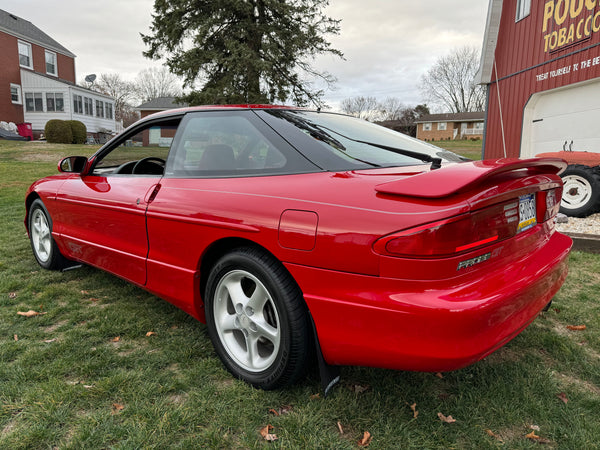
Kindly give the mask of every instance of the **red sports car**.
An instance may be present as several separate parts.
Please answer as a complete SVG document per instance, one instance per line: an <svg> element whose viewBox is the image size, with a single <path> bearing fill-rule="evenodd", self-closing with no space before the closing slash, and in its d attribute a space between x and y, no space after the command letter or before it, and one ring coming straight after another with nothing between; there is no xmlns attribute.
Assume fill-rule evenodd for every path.
<svg viewBox="0 0 600 450"><path fill-rule="evenodd" d="M554 220L560 205L562 186L559 174L567 165L560 159L503 160L466 162L454 154L371 123L343 115L283 107L239 106L189 108L154 114L138 122L89 157L68 157L59 163L60 173L35 182L26 194L26 223L35 257L42 267L57 270L80 262L108 271L165 299L206 324L217 354L233 375L265 390L285 385L301 377L314 347L326 383L335 377L335 367L346 364L418 371L446 371L461 368L486 356L516 336L547 306L566 278L571 239L555 231Z"/></svg>

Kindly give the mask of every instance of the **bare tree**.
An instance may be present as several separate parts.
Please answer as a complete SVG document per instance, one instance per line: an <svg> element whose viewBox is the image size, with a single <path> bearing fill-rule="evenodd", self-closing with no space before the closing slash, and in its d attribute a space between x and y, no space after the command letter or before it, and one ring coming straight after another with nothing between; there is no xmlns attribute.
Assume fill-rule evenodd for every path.
<svg viewBox="0 0 600 450"><path fill-rule="evenodd" d="M478 69L480 57L477 48L470 46L466 46L455 49L449 54L438 59L432 68L423 76L419 87L424 98L431 103L455 113L477 111L483 111L485 103L485 92L483 87L476 84L474 79Z"/></svg>
<svg viewBox="0 0 600 450"><path fill-rule="evenodd" d="M395 97L389 97L385 99L385 100L378 104L379 113L379 117L381 121L392 120L399 120L404 114L405 110L410 109L405 104L401 102L399 98Z"/></svg>
<svg viewBox="0 0 600 450"><path fill-rule="evenodd" d="M181 87L182 83L176 76L171 73L166 66L161 68L151 68L141 71L137 76L134 82L137 99L142 103L147 102L153 99L163 97L177 97L183 94Z"/></svg>
<svg viewBox="0 0 600 450"><path fill-rule="evenodd" d="M134 85L130 82L123 80L119 74L101 74L91 88L96 91L111 96L115 101L115 117L117 121L121 120L133 110L131 103L135 98L135 92Z"/></svg>
<svg viewBox="0 0 600 450"><path fill-rule="evenodd" d="M380 115L379 104L375 97L367 97L359 96L357 97L348 98L342 101L341 106L342 111L350 115L363 119L371 121L378 120Z"/></svg>

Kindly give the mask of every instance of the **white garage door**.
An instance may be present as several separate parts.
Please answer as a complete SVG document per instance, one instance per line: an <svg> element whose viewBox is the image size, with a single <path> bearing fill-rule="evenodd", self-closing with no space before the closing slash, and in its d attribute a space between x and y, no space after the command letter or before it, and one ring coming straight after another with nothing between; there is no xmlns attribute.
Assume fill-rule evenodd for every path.
<svg viewBox="0 0 600 450"><path fill-rule="evenodd" d="M540 153L560 151L567 141L567 151L572 141L572 150L579 151L600 152L600 79L592 82L582 83L535 94L530 99L525 108L522 134L521 157L526 158L532 157Z"/></svg>

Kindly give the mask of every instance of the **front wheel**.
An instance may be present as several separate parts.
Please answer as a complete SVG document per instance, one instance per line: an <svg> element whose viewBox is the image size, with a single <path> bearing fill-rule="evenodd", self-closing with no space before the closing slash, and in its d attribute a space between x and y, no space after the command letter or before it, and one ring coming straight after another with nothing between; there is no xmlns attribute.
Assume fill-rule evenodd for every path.
<svg viewBox="0 0 600 450"><path fill-rule="evenodd" d="M36 199L32 204L29 210L28 219L30 242L35 257L40 266L49 270L59 270L63 268L67 265L67 261L60 252L52 236L52 221L49 214L41 200Z"/></svg>
<svg viewBox="0 0 600 450"><path fill-rule="evenodd" d="M600 206L600 175L596 168L583 165L569 165L561 175L564 184L563 193L561 201L560 212L569 216L580 217L585 217L597 211Z"/></svg>
<svg viewBox="0 0 600 450"><path fill-rule="evenodd" d="M265 252L252 248L239 248L225 255L215 264L208 278L205 299L206 317L209 334L218 355L228 370L235 376L257 387L264 389L273 389L294 383L303 373L307 364L309 332L306 307L300 289L280 262Z"/></svg>

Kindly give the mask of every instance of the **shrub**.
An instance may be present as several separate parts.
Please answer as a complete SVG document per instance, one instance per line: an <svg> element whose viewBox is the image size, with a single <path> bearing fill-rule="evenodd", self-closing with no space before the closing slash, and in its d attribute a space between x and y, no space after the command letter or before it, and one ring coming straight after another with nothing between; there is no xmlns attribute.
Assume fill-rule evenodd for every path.
<svg viewBox="0 0 600 450"><path fill-rule="evenodd" d="M85 144L87 137L87 129L84 123L80 121L74 120L66 121L70 126L72 134L72 144Z"/></svg>
<svg viewBox="0 0 600 450"><path fill-rule="evenodd" d="M65 121L56 119L48 121L46 125L44 130L47 142L51 143L55 143L70 144L73 142L73 134L71 130L71 126Z"/></svg>

